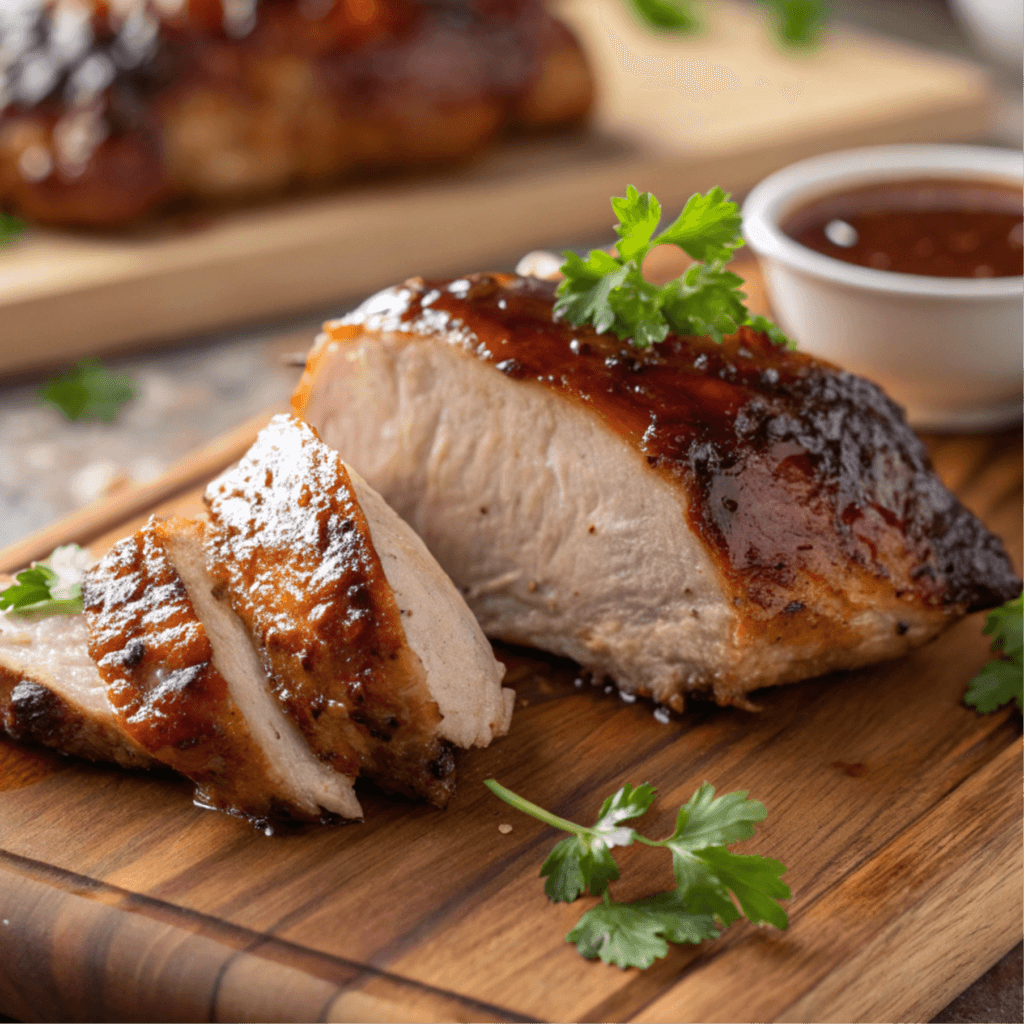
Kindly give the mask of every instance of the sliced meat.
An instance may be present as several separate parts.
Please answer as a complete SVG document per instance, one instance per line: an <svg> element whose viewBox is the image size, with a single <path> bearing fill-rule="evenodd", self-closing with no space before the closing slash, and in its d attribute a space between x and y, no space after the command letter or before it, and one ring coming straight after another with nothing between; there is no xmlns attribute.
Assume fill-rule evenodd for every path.
<svg viewBox="0 0 1024 1024"><path fill-rule="evenodd" d="M625 688L680 708L687 691L709 691L721 703L743 703L749 690L902 655L969 611L990 607L1019 594L1021 585L1000 543L935 477L923 446L877 386L802 354L784 351L747 328L718 347L707 339L674 337L642 353L609 335L553 321L553 284L509 275L476 275L450 282L411 281L373 297L350 316L328 325L313 351L293 403L298 411L413 526L463 593L489 636L566 655Z"/></svg>
<svg viewBox="0 0 1024 1024"><path fill-rule="evenodd" d="M296 417L275 416L240 463L212 483L205 494L210 516L208 558L212 577L251 634L274 691L317 755L339 772L365 774L385 788L423 797L443 807L454 790L453 746L485 745L508 729L512 694L500 688L502 669L454 588L409 528L360 480L351 478L342 460Z"/></svg>
<svg viewBox="0 0 1024 1024"><path fill-rule="evenodd" d="M93 760L111 761L127 768L147 768L156 762L122 727L107 698L105 685L88 653L88 634L83 615L53 615L0 613L0 729L14 740L44 745L63 753Z"/></svg>
<svg viewBox="0 0 1024 1024"><path fill-rule="evenodd" d="M123 728L151 755L194 781L197 803L260 820L284 816L306 821L329 816L361 818L361 809L352 789L352 777L334 771L314 757L291 721L279 709L245 629L228 606L218 600L204 564L203 524L177 518L166 521L151 520L141 531L117 544L86 576L83 589L90 650Z"/></svg>

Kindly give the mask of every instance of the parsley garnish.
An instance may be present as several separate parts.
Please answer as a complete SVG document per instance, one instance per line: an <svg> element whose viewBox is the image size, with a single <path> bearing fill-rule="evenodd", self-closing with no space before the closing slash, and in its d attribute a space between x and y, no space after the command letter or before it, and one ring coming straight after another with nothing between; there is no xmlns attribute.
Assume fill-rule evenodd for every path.
<svg viewBox="0 0 1024 1024"><path fill-rule="evenodd" d="M26 223L18 217L5 213L0 213L0 248L13 243L26 231L27 227Z"/></svg>
<svg viewBox="0 0 1024 1024"><path fill-rule="evenodd" d="M767 334L776 345L795 347L776 325L762 316L752 317L744 304L741 278L724 267L741 244L739 207L719 188L691 197L674 223L655 236L661 215L660 203L652 193L641 193L629 185L626 197L610 200L619 221L615 228L618 238L615 257L602 250L591 250L586 260L567 250L561 270L565 278L558 287L554 315L575 325L592 324L598 334L612 329L621 340L630 339L634 347L643 349L664 341L669 333L706 336L719 343L744 324ZM659 287L645 280L641 269L644 258L656 245L675 244L697 261L683 275Z"/></svg>
<svg viewBox="0 0 1024 1024"><path fill-rule="evenodd" d="M760 0L773 17L776 34L780 41L789 45L809 45L816 42L826 15L827 3L823 0ZM642 19L657 29L691 32L702 28L702 22L693 0L628 0L629 4Z"/></svg>
<svg viewBox="0 0 1024 1024"><path fill-rule="evenodd" d="M971 680L964 701L981 713L989 713L1013 700L1020 711L1024 702L1024 644L1022 622L1024 611L1024 594L988 613L983 633L994 637L990 650L994 653L1001 652L1002 656L987 663Z"/></svg>
<svg viewBox="0 0 1024 1024"><path fill-rule="evenodd" d="M81 362L74 368L44 384L38 393L41 399L54 405L70 420L75 421L85 418L93 418L113 423L121 406L135 396L135 389L128 377L124 374L112 372L97 360L86 360Z"/></svg>
<svg viewBox="0 0 1024 1024"><path fill-rule="evenodd" d="M74 614L83 611L81 587L83 573L90 563L89 553L75 544L56 548L47 561L33 563L32 567L17 574L16 582L0 593L0 611L10 611L20 614Z"/></svg>
<svg viewBox="0 0 1024 1024"><path fill-rule="evenodd" d="M646 968L668 952L668 943L695 943L718 937L722 929L743 916L753 922L766 922L784 930L788 925L788 917L777 901L790 898L790 889L779 879L786 869L781 862L757 856L732 854L726 847L755 835L754 823L767 817L764 804L748 799L745 790L714 798L714 787L705 782L678 812L675 829L665 840L650 840L622 823L645 814L655 799L655 790L648 782L636 788L626 785L602 803L595 826L585 827L554 815L490 780L484 783L498 797L524 813L571 834L555 846L541 868L546 894L554 902L571 902L586 892L602 897L601 903L587 911L566 937L584 956L620 966ZM610 849L636 842L670 850L677 888L626 904L611 900L607 884L620 876Z"/></svg>

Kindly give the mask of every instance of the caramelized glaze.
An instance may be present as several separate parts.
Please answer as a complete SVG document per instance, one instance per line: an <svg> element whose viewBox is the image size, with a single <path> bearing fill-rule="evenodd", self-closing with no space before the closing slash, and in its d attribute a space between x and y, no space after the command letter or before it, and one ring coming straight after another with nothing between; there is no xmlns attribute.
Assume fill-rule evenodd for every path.
<svg viewBox="0 0 1024 1024"><path fill-rule="evenodd" d="M328 336L346 340L357 330L444 338L514 379L552 389L601 418L657 472L681 485L691 526L702 537L731 586L741 619L756 633L769 629L790 637L810 594L831 593L833 630L849 615L847 590L856 578L859 603L870 605L873 593L931 608L963 611L989 607L1016 595L1020 586L998 540L946 490L934 475L924 446L907 426L899 409L873 384L800 353L787 351L746 327L720 345L703 338L670 336L665 343L640 352L613 336L553 321L554 284L508 275L475 275L453 281L426 282L416 279L373 298L344 320L328 326Z"/></svg>
<svg viewBox="0 0 1024 1024"><path fill-rule="evenodd" d="M510 119L546 125L576 120L589 105L589 79L577 43L535 0L454 0L442 4L408 0L127 0L117 3L55 3L49 0L0 4L0 204L41 222L102 226L127 221L178 197L228 203L373 168L459 159L478 151ZM561 59L564 89L544 78ZM544 96L567 97L544 110Z"/></svg>
<svg viewBox="0 0 1024 1024"><path fill-rule="evenodd" d="M164 531L174 528L202 531L201 524L182 520L162 522L152 519L142 530L118 543L86 576L83 585L84 610L89 630L89 651L107 685L107 694L126 732L155 757L196 782L198 803L255 818L274 817L279 811L265 782L268 767L262 750L255 744L219 670L215 667L209 639L165 550Z"/></svg>
<svg viewBox="0 0 1024 1024"><path fill-rule="evenodd" d="M239 464L208 486L206 497L212 524L208 535L210 571L251 633L263 658L274 691L320 758L346 774L365 773L387 788L422 796L443 807L454 787L454 760L449 746L435 736L441 715L427 688L423 666L408 644L396 602L371 538L369 527L341 458L321 443L313 430L294 417L276 416ZM358 766L348 762L349 750L357 752Z"/></svg>

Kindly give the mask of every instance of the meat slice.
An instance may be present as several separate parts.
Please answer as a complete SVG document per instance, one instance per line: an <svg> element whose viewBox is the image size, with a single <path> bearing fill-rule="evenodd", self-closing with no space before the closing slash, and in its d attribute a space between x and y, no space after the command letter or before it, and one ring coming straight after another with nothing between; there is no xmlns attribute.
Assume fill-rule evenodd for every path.
<svg viewBox="0 0 1024 1024"><path fill-rule="evenodd" d="M245 629L228 606L218 599L204 563L204 524L176 518L165 521L152 520L136 534L118 543L85 577L83 592L91 653L124 730L151 755L194 781L197 803L258 820L282 817L310 820L333 816L356 818L363 816L352 787L353 776L334 771L313 756L296 728L278 707Z"/></svg>
<svg viewBox="0 0 1024 1024"><path fill-rule="evenodd" d="M457 592L408 526L296 417L276 416L240 463L209 485L205 496L210 516L208 558L212 578L250 632L274 691L319 758L340 772L365 774L385 788L418 796L444 807L454 789L453 746L485 745L508 729L513 694L499 686L503 670Z"/></svg>
<svg viewBox="0 0 1024 1024"><path fill-rule="evenodd" d="M121 726L107 698L105 685L88 653L88 633L83 615L0 614L0 729L14 740L44 745L63 753L93 760L112 761L126 768L147 768L156 762Z"/></svg>
<svg viewBox="0 0 1024 1024"><path fill-rule="evenodd" d="M292 404L303 416L416 530L462 591L488 636L564 654L629 690L681 708L686 692L707 691L719 702L744 704L749 690L895 657L925 642L964 613L992 606L1019 594L1021 585L999 541L943 487L898 408L874 385L800 353L784 351L748 328L717 346L707 339L673 337L642 353L611 336L553 321L554 285L511 275L476 275L442 283L413 280L373 297L351 315L328 325L315 346Z"/></svg>

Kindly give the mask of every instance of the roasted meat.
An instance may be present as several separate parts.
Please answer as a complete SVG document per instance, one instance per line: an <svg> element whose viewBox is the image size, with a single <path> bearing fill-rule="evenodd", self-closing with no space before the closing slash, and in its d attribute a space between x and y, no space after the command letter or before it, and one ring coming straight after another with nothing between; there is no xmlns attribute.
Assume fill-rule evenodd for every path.
<svg viewBox="0 0 1024 1024"><path fill-rule="evenodd" d="M154 762L150 755L121 727L94 662L89 658L87 630L83 616L0 613L0 731L19 741L39 744L67 754L94 760L111 761L128 768L150 767Z"/></svg>
<svg viewBox="0 0 1024 1024"><path fill-rule="evenodd" d="M509 728L512 692L500 689L501 669L464 603L408 526L296 417L275 417L240 463L209 485L205 496L210 516L208 560L216 591L228 601L247 628L269 677L271 688L319 758L345 775L365 774L384 787L446 805L455 784L451 746L485 745Z"/></svg>
<svg viewBox="0 0 1024 1024"><path fill-rule="evenodd" d="M263 671L241 624L227 606L218 602L204 563L203 525L193 521L175 519L154 521L116 545L87 575L83 591L90 653L99 669L123 729L154 757L195 782L197 803L259 820L283 816L313 821L327 814L356 819L362 812L351 786L355 776L336 773L312 755L298 731L270 695Z"/></svg>
<svg viewBox="0 0 1024 1024"><path fill-rule="evenodd" d="M155 518L113 547L82 579L83 614L0 615L0 730L17 739L44 744L65 753L144 768L161 762L194 782L197 803L256 820L327 820L363 817L352 784L363 774L387 789L445 806L455 789L453 747L485 746L509 729L514 693L501 687L503 671L467 606L413 531L298 418L278 415L239 463L211 484L206 494L209 519Z"/></svg>
<svg viewBox="0 0 1024 1024"><path fill-rule="evenodd" d="M578 121L590 107L591 83L586 63L572 34L545 12L539 0L375 0L182 0L64 1L13 0L0 5L0 206L42 223L105 226L132 220L175 199L232 202L375 170L463 159L479 151L506 125L542 128Z"/></svg>
<svg viewBox="0 0 1024 1024"><path fill-rule="evenodd" d="M313 349L294 401L297 411L414 527L458 586L489 636L566 655L625 689L680 708L687 692L709 692L718 702L744 704L749 690L895 657L923 643L961 615L1013 598L1022 587L1000 543L935 477L923 446L892 402L875 385L808 356L781 349L746 327L719 346L704 338L673 337L647 350L552 319L553 283L509 275L475 275L453 281L412 280L374 296L349 316L329 324Z"/></svg>

